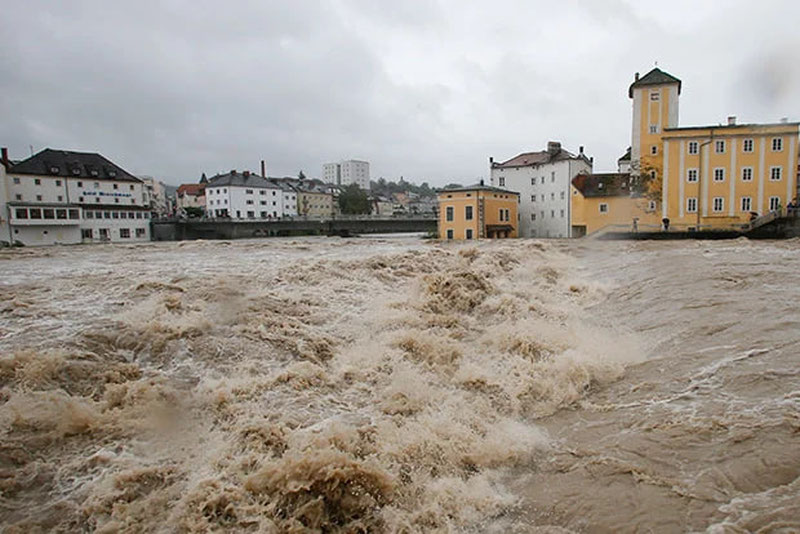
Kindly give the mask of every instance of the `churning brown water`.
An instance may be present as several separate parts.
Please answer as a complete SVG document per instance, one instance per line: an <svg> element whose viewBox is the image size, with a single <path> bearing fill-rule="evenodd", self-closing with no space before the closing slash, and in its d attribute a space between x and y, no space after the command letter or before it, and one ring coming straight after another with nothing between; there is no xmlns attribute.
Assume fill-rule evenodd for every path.
<svg viewBox="0 0 800 534"><path fill-rule="evenodd" d="M15 250L0 253L0 522L6 531L191 532L219 531L264 532L795 532L800 522L800 241L625 243L512 241L443 245L408 238L335 240L313 239L205 242Z"/></svg>

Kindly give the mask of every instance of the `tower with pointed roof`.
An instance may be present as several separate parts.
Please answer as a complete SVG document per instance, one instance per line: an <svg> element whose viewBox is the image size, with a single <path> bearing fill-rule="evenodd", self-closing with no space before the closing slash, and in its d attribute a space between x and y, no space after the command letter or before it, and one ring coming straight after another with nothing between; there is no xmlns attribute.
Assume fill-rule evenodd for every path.
<svg viewBox="0 0 800 534"><path fill-rule="evenodd" d="M681 80L655 67L641 78L636 72L634 81L629 88L629 98L633 100L631 154L631 173L638 176L644 169L658 166L663 148L661 137L664 129L678 127L679 97L681 90Z"/></svg>

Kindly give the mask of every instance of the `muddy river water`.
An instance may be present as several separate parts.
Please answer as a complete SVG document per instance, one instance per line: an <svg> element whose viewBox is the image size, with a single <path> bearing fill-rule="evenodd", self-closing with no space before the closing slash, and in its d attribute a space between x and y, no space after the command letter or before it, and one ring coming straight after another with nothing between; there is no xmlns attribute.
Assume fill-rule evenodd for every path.
<svg viewBox="0 0 800 534"><path fill-rule="evenodd" d="M0 523L7 532L63 531L130 532L800 532L800 241L687 241L655 243L517 240L442 245L406 236L350 239L309 238L0 250Z"/></svg>

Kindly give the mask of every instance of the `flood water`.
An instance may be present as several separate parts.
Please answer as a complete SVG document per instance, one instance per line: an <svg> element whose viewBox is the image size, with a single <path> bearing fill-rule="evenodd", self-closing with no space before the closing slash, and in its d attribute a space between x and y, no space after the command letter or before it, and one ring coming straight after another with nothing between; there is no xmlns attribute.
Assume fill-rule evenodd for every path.
<svg viewBox="0 0 800 534"><path fill-rule="evenodd" d="M0 522L7 532L65 531L130 532L797 532L800 520L800 241L618 242L513 240L445 245L407 237L347 239L312 238L27 249L0 252Z"/></svg>

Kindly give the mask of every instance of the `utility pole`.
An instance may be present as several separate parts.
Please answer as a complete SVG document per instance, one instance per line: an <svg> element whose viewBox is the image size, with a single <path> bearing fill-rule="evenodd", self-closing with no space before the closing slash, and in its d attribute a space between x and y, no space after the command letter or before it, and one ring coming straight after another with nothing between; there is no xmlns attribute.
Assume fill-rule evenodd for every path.
<svg viewBox="0 0 800 534"><path fill-rule="evenodd" d="M701 218L701 206L702 192L703 158L703 147L711 144L714 140L714 132L712 128L710 135L710 139L700 144L699 149L698 185L698 191L696 211L697 213L696 231L700 232ZM681 179L685 179L682 176Z"/></svg>

